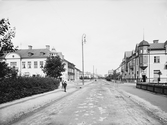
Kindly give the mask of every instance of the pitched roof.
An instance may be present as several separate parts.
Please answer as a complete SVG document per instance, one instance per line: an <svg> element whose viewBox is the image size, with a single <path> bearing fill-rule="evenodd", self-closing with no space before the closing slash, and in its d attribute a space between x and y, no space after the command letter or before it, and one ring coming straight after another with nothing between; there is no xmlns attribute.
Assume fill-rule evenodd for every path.
<svg viewBox="0 0 167 125"><path fill-rule="evenodd" d="M49 56L50 54L50 50L46 49L19 49L21 50L18 50L15 52L21 56L21 58L45 58Z"/></svg>
<svg viewBox="0 0 167 125"><path fill-rule="evenodd" d="M149 47L149 49L154 50L158 50L161 49L159 50L166 49L164 47L164 43L151 43Z"/></svg>
<svg viewBox="0 0 167 125"><path fill-rule="evenodd" d="M146 41L144 40L139 43L139 47L142 46L149 46L149 43Z"/></svg>
<svg viewBox="0 0 167 125"><path fill-rule="evenodd" d="M131 56L132 55L132 51L126 51L124 54L124 58L127 58Z"/></svg>
<svg viewBox="0 0 167 125"><path fill-rule="evenodd" d="M74 64L70 62L65 59L63 59L64 61L74 66L76 66Z"/></svg>

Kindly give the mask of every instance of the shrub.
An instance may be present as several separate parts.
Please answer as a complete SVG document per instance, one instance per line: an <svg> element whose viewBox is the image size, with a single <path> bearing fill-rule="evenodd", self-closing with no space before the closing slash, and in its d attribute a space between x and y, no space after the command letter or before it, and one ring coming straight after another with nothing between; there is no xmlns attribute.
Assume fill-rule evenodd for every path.
<svg viewBox="0 0 167 125"><path fill-rule="evenodd" d="M49 78L35 77L20 77L13 79L11 78L7 78L0 81L0 104L3 103L10 101L11 101L22 98L36 94L38 94L50 91L57 89L59 85L59 81L53 78Z"/></svg>

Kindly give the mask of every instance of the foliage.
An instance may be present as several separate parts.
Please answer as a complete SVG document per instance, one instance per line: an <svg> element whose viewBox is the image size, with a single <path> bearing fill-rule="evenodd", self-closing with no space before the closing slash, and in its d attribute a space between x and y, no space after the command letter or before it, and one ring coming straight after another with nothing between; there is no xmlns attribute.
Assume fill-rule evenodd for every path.
<svg viewBox="0 0 167 125"><path fill-rule="evenodd" d="M1 19L0 22L0 57L4 55L4 53L7 53L12 52L16 50L16 48L14 49L13 43L11 41L13 37L14 39L15 35L15 28L11 28L10 24L8 19ZM3 79L1 78L11 77L13 78L17 76L17 71L15 69L8 67L6 63L4 62L0 62L0 78Z"/></svg>
<svg viewBox="0 0 167 125"><path fill-rule="evenodd" d="M15 28L11 28L10 24L8 19L1 19L0 22L0 48L1 46L0 52L0 56L3 56L5 52L6 53L12 52L16 50L16 47L15 50L12 42L11 41L13 37L14 39L15 35Z"/></svg>
<svg viewBox="0 0 167 125"><path fill-rule="evenodd" d="M19 71L14 68L12 68L8 67L6 63L4 62L0 62L0 79L12 77L10 78L16 78L18 72Z"/></svg>
<svg viewBox="0 0 167 125"><path fill-rule="evenodd" d="M59 81L53 78L34 77L33 77L18 77L14 79L8 78L4 79L0 81L0 104L3 103L11 101L22 98L36 94L42 93L50 91L57 89L59 85Z"/></svg>
<svg viewBox="0 0 167 125"><path fill-rule="evenodd" d="M3 78L9 73L10 69L5 62L0 62L0 78Z"/></svg>
<svg viewBox="0 0 167 125"><path fill-rule="evenodd" d="M121 77L122 77L120 73L118 73L114 70L113 74L109 74L105 79L108 81L121 79Z"/></svg>
<svg viewBox="0 0 167 125"><path fill-rule="evenodd" d="M55 78L60 78L62 76L62 72L66 71L65 70L64 65L65 65L62 60L59 56L51 56L47 58L45 65L43 69L43 72L46 73L47 76Z"/></svg>

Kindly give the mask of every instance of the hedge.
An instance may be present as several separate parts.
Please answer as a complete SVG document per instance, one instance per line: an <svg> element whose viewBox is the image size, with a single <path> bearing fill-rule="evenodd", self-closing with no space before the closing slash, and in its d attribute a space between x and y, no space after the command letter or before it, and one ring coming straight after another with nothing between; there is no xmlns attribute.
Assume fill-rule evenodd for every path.
<svg viewBox="0 0 167 125"><path fill-rule="evenodd" d="M49 78L35 77L19 77L14 79L8 78L0 81L0 104L3 103L11 101L22 98L29 96L46 92L51 91L57 89L59 85L59 81L53 78Z"/></svg>

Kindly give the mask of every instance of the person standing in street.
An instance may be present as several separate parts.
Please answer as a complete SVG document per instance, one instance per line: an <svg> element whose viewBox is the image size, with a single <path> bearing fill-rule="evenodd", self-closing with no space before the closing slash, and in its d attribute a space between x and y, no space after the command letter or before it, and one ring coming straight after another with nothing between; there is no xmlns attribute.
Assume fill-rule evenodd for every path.
<svg viewBox="0 0 167 125"><path fill-rule="evenodd" d="M66 91L67 84L65 80L63 84L64 90L65 93Z"/></svg>

